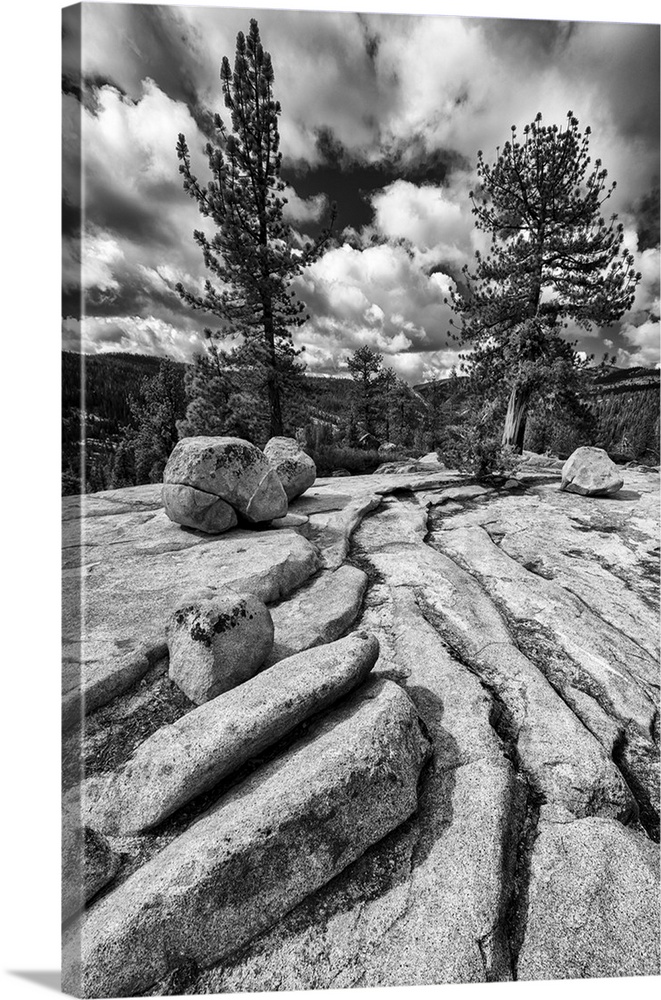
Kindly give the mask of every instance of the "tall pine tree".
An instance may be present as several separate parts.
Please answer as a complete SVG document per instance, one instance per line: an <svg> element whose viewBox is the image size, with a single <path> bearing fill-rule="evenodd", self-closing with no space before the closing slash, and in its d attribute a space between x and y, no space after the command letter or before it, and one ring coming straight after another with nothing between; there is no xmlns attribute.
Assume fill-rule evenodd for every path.
<svg viewBox="0 0 661 1000"><path fill-rule="evenodd" d="M211 239L198 229L193 237L202 250L205 266L221 285L218 289L207 278L204 295L196 295L178 284L178 293L192 308L214 314L224 322L222 328L209 336L241 336L253 374L258 372L267 401L270 435L281 435L283 430L282 401L283 388L300 367L296 363L291 330L305 322L304 308L290 288L292 279L320 255L330 236L330 227L314 242L301 249L283 215L283 183L280 176L282 157L279 147L278 117L282 110L273 95L274 75L270 55L262 48L257 21L252 18L248 35L238 34L233 72L227 57L223 58L220 73L225 105L232 121L229 132L218 113L214 116L215 140L205 145L212 178L204 188L192 173L189 149L184 135L180 133L177 148L184 188L197 203L201 214L212 219L218 229Z"/></svg>
<svg viewBox="0 0 661 1000"><path fill-rule="evenodd" d="M377 432L377 424L379 413L378 391L381 383L383 356L366 345L356 350L348 359L347 365L355 386L354 401L357 416L364 432L374 436Z"/></svg>
<svg viewBox="0 0 661 1000"><path fill-rule="evenodd" d="M489 254L477 253L474 273L464 267L464 288L451 297L458 320L458 340L475 348L464 360L486 395L505 389L508 399L502 444L521 451L529 406L540 395L551 404L574 393L580 358L562 333L570 323L589 330L593 323L605 327L618 319L631 307L640 275L634 272L632 256L623 245L623 228L614 215L606 223L601 210L616 185L607 186L607 173L598 158L593 164L589 156L589 126L581 133L577 119L569 111L565 127L543 125L540 113L518 139L516 127L491 166L478 151L477 173L480 185L471 196L476 227L492 236Z"/></svg>

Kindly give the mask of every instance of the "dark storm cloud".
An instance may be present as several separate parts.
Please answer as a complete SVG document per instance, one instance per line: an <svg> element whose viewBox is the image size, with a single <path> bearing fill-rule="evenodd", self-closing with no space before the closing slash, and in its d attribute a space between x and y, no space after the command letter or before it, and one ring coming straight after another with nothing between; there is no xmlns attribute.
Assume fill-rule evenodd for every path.
<svg viewBox="0 0 661 1000"><path fill-rule="evenodd" d="M178 234L174 233L165 216L155 213L155 202L140 200L120 190L98 190L87 214L89 222L99 228L112 232L141 245L157 244L165 249L179 239Z"/></svg>
<svg viewBox="0 0 661 1000"><path fill-rule="evenodd" d="M641 251L658 246L660 241L660 189L656 187L637 202L634 207L634 211L636 219L638 238L638 246Z"/></svg>
<svg viewBox="0 0 661 1000"><path fill-rule="evenodd" d="M513 51L517 53L518 58L527 62L549 61L555 58L558 52L566 46L575 28L575 24L567 21L512 19L505 20L489 19L475 19L475 27L483 33L491 47L502 56L508 58Z"/></svg>

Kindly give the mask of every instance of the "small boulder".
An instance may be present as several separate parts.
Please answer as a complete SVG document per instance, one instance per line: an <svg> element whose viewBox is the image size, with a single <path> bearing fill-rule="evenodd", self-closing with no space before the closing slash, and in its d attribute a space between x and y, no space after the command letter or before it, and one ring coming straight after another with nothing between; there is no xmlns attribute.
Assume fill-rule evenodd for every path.
<svg viewBox="0 0 661 1000"><path fill-rule="evenodd" d="M378 450L379 454L380 455L385 457L390 456L396 453L398 449L397 445L391 442L386 442L381 444Z"/></svg>
<svg viewBox="0 0 661 1000"><path fill-rule="evenodd" d="M304 493L314 482L316 478L316 466L311 457L304 452L296 440L286 437L273 437L267 443L264 450L264 454L269 463L276 473L285 491L288 502Z"/></svg>
<svg viewBox="0 0 661 1000"><path fill-rule="evenodd" d="M273 645L274 629L270 613L262 601L250 594L239 594L229 590L224 596L207 599L193 598L182 602L173 612L167 625L167 633L170 658L169 676L188 698L199 705L240 684L256 674L270 653Z"/></svg>
<svg viewBox="0 0 661 1000"><path fill-rule="evenodd" d="M445 468L445 464L441 462L436 451L427 454L421 457L417 460L419 464L426 465L434 466L438 466L441 468Z"/></svg>
<svg viewBox="0 0 661 1000"><path fill-rule="evenodd" d="M351 477L351 473L347 469L341 468L333 471L331 476L337 478L344 477Z"/></svg>
<svg viewBox="0 0 661 1000"><path fill-rule="evenodd" d="M234 508L221 498L190 486L179 484L164 484L162 492L162 497L166 515L175 523L211 534L221 533L237 525L237 516Z"/></svg>
<svg viewBox="0 0 661 1000"><path fill-rule="evenodd" d="M562 467L562 481L559 489L585 496L609 496L619 491L623 485L623 480L617 468L603 449L591 447L581 447L576 449Z"/></svg>
<svg viewBox="0 0 661 1000"><path fill-rule="evenodd" d="M200 437L181 438L171 454L165 469L163 479L166 486L183 485L219 498L228 504L247 521L257 523L284 516L287 512L287 498L278 476L262 452L247 440L231 437Z"/></svg>

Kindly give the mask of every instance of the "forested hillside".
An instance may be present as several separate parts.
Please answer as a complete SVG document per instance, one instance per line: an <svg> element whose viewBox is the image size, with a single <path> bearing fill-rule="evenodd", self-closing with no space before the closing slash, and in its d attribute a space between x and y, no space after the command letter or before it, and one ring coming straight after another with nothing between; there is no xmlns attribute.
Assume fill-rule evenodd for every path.
<svg viewBox="0 0 661 1000"><path fill-rule="evenodd" d="M93 356L62 352L62 402L63 408L62 459L63 493L91 492L148 480L147 473L134 470L121 474L127 436L136 433L140 407L144 405L148 385L161 371L161 358L115 352ZM590 441L584 440L574 424L556 413L531 414L524 447L536 451L550 451L563 457L580 444L594 443L617 455L651 464L659 462L659 370L642 368L626 369L611 368L598 377L586 376L585 399L594 417ZM348 378L307 376L302 380L300 413L306 444L324 475L341 466L352 472L371 471L379 462L373 434L362 443L356 382ZM465 402L461 377L420 384L398 392L387 413L383 396L379 393L378 439L394 441L403 452L420 453L438 447L448 426L461 423ZM184 415L184 378L187 366L173 361L168 367L181 399L176 417ZM83 436L87 445L83 475L81 442ZM83 363L85 394L81 395L81 375Z"/></svg>

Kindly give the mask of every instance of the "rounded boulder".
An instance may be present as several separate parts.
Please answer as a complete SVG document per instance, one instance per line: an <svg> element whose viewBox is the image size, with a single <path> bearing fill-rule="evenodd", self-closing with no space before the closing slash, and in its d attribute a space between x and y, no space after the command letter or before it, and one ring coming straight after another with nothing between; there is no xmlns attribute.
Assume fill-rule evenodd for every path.
<svg viewBox="0 0 661 1000"><path fill-rule="evenodd" d="M316 478L316 467L312 458L305 453L295 439L284 437L274 437L269 440L264 450L264 455L276 473L285 491L288 502L304 493L314 482Z"/></svg>
<svg viewBox="0 0 661 1000"><path fill-rule="evenodd" d="M180 439L171 454L164 472L164 487L185 486L220 499L230 506L245 520L255 523L269 521L287 514L287 496L276 473L262 452L250 442L235 437L210 437L200 436ZM185 500L178 496L179 507L171 502L168 516L178 523L190 523L181 519L181 506L201 508L200 498L189 495Z"/></svg>
<svg viewBox="0 0 661 1000"><path fill-rule="evenodd" d="M608 496L616 493L623 487L623 480L616 466L603 449L592 447L579 447L572 454L562 467L562 476L561 489L577 494L587 496Z"/></svg>
<svg viewBox="0 0 661 1000"><path fill-rule="evenodd" d="M214 495L183 484L164 484L162 492L162 497L165 511L170 520L178 524L212 534L221 533L235 526L238 520L235 510L224 500Z"/></svg>
<svg viewBox="0 0 661 1000"><path fill-rule="evenodd" d="M262 601L252 595L226 591L223 595L207 599L195 598L183 601L173 612L167 625L167 637L169 652L169 676L185 695L199 705L246 681L257 673L269 655L273 645L274 628L270 613Z"/></svg>

